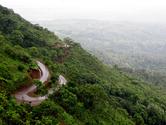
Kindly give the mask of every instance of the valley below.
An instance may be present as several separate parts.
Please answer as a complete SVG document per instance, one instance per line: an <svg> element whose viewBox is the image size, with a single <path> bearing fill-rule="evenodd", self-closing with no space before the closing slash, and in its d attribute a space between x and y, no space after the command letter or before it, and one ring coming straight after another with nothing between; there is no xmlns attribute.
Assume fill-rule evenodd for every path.
<svg viewBox="0 0 166 125"><path fill-rule="evenodd" d="M62 20L40 21L41 26L46 27L57 34L63 38L66 37L70 37L75 41L81 44L84 48L97 57L106 64L113 66L116 65L125 72L135 77L143 80L150 83L160 86L166 86L166 54L165 56L166 50L166 25L163 23L156 23L122 22L118 22L99 20L87 20L75 19L67 20Z"/></svg>

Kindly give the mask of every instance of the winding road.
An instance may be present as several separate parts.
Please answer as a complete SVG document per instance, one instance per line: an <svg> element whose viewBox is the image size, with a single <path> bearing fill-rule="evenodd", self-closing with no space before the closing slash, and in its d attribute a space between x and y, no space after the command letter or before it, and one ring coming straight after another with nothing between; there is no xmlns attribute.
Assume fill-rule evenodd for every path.
<svg viewBox="0 0 166 125"><path fill-rule="evenodd" d="M32 106L35 106L40 104L40 103L48 98L48 95L51 93L48 93L48 94L44 96L34 97L29 95L29 93L32 93L36 91L37 90L37 86L35 85L31 85L33 86L27 87L15 93L14 95L17 101L17 102L21 102L29 104ZM50 75L48 68L42 63L39 61L37 61L37 65L39 66L40 72L40 76L39 80L44 84L47 82ZM58 80L59 85L64 85L68 82L67 81L61 74L59 77L59 82Z"/></svg>

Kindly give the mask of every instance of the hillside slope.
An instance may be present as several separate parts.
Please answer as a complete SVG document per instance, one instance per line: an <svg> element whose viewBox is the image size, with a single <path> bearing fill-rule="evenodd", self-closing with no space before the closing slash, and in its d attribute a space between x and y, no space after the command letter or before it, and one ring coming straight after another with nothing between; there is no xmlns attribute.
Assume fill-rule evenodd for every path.
<svg viewBox="0 0 166 125"><path fill-rule="evenodd" d="M0 120L0 124L4 125L23 124L30 125L28 124L43 125L56 125L54 124L63 125L110 125L160 125L166 125L166 95L165 91L146 84L129 77L115 67L113 69L102 64L98 59L87 52L78 44L69 39L60 40L57 36L45 29L36 25L33 25L26 21L11 10L0 6L0 64ZM41 60L48 67L51 74L51 79L49 83L51 87L56 87L59 74L63 74L67 79L67 85L62 87L58 90L39 106L34 107L24 104L18 104L12 94L21 87L30 84L34 83L28 72L33 69L37 70L38 68L34 60ZM44 88L40 87L42 91L36 94L43 94L43 90Z"/></svg>

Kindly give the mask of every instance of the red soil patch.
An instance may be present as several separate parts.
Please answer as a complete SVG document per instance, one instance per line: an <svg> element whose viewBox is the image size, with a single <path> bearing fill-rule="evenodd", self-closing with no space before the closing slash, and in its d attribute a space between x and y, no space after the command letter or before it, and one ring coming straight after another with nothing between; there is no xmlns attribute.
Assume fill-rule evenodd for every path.
<svg viewBox="0 0 166 125"><path fill-rule="evenodd" d="M29 73L32 79L39 79L41 75L40 72L40 70L32 69L29 71Z"/></svg>

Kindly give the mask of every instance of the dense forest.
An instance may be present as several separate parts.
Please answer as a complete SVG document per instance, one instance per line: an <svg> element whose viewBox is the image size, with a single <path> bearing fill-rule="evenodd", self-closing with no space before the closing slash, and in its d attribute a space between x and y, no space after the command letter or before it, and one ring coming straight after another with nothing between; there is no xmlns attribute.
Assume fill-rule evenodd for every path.
<svg viewBox="0 0 166 125"><path fill-rule="evenodd" d="M79 44L68 38L61 40L53 33L44 28L43 28L38 25L34 25L27 21L11 10L4 7L0 6L0 81L0 124L3 125L76 125L166 125L166 94L165 90L156 87L145 83L129 76L124 73L116 66L112 67L103 64L94 56L85 51ZM49 82L51 86L56 87L57 81L57 77L59 74L63 74L67 80L67 85L62 86L61 88L57 90L39 105L33 107L27 104L17 103L13 95L21 86L34 84L35 81L30 77L29 72L30 69L37 69L36 60L41 60L46 65L51 73L51 78ZM70 47L64 47L64 45L68 45Z"/></svg>

